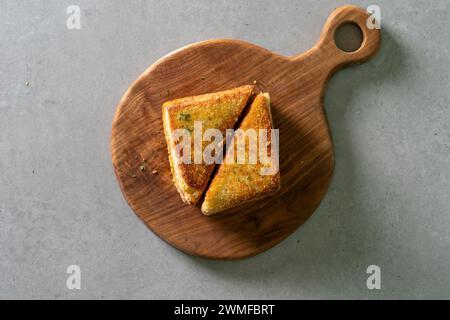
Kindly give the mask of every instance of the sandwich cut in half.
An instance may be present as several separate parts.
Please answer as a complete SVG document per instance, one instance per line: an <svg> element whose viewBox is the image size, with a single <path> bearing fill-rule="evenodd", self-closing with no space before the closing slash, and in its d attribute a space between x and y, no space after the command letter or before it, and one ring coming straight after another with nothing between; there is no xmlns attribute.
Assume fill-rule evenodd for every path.
<svg viewBox="0 0 450 320"><path fill-rule="evenodd" d="M195 152L200 152L211 142L201 142L201 148L195 148L194 143L194 132L201 131L202 133L208 129L215 129L220 130L224 138L227 129L233 129L241 114L245 108L253 92L254 86L248 85L225 91L196 96L177 99L170 101L164 103L162 107L164 131L168 147L169 159L174 183L180 194L183 201L188 204L193 205L197 203L202 196L205 189L208 183L215 164L208 164L202 160L200 162L195 160ZM187 154L180 154L180 150L176 150L177 146L185 137L181 138L177 136L178 129L182 129L190 135L191 144L190 161L186 161ZM213 141L216 143L222 143L223 141ZM200 125L200 130L194 130ZM181 160L184 155L183 161L179 161ZM183 149L182 152L187 151Z"/></svg>
<svg viewBox="0 0 450 320"><path fill-rule="evenodd" d="M275 147L276 151L273 155L272 145L279 143L273 139L272 132L273 127L270 106L270 98L268 93L261 93L256 97L242 121L239 128L236 132L234 139L234 144L228 148L234 148L232 155L235 161L229 161L230 154L228 149L225 160L218 169L206 193L201 209L205 215L212 215L250 201L259 200L275 193L280 189L280 177L278 159L278 146ZM245 146L236 142L239 135L247 131L252 128L255 133L267 132L267 137L264 144L259 139L257 144L258 154L260 148L267 148L266 157L264 161L259 157L256 161L250 161L250 153L255 154L255 149L250 149L249 134L244 134L241 141L245 141ZM238 161L239 145L245 153L245 161Z"/></svg>

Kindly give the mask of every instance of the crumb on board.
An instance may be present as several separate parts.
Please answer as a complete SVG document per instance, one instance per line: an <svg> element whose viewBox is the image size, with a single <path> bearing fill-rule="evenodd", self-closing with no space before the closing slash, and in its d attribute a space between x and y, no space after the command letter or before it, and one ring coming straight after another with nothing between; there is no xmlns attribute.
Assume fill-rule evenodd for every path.
<svg viewBox="0 0 450 320"><path fill-rule="evenodd" d="M154 174L157 174L158 172L158 170L152 170L153 175Z"/></svg>

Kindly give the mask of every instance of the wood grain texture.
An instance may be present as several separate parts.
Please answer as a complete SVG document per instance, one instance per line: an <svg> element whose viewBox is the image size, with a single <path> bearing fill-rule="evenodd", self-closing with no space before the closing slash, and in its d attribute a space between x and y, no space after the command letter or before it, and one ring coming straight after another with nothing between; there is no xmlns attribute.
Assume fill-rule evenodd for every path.
<svg viewBox="0 0 450 320"><path fill-rule="evenodd" d="M257 46L237 40L212 40L190 45L165 56L150 67L132 84L119 103L113 122L111 144L113 166L122 191L127 202L144 223L162 239L188 254L217 259L236 259L255 255L274 246L294 231L310 217L326 193L333 173L334 163L333 147L323 107L323 97L327 82L334 72L349 64L367 61L378 51L381 39L379 30L369 30L366 25L368 15L363 9L353 6L344 6L335 10L328 19L318 42L312 49L298 56L288 57L276 54ZM270 93L271 98L274 127L280 129L280 165L282 189L274 196L230 210L225 213L209 217L203 215L198 207L190 207L183 203L172 181L162 123L161 106L166 100L218 91L253 83L255 80L257 89ZM334 32L341 25L350 22L355 23L361 28L364 38L361 48L354 52L347 53L337 48L334 42Z"/></svg>

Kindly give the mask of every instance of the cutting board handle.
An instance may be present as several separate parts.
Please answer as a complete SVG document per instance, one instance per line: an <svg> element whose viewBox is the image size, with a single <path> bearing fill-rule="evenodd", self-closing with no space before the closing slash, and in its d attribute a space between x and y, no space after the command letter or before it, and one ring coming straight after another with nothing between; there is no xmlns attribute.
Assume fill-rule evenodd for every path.
<svg viewBox="0 0 450 320"><path fill-rule="evenodd" d="M321 65L326 65L329 70L330 75L339 69L349 64L360 63L367 61L377 53L381 43L381 33L379 29L373 28L369 28L368 24L373 18L361 7L348 5L340 7L333 11L329 17L322 31L320 38L314 47L306 53L293 58L300 60L304 59L305 55L315 59L319 60ZM360 48L352 52L348 52L344 51L338 47L335 41L335 33L338 28L347 24L354 24L360 28L362 35L362 42Z"/></svg>

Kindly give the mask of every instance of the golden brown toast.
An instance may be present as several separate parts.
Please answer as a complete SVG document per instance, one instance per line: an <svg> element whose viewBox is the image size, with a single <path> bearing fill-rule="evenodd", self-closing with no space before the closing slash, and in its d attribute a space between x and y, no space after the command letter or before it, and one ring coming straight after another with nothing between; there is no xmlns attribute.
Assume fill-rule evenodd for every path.
<svg viewBox="0 0 450 320"><path fill-rule="evenodd" d="M273 127L270 106L270 99L269 94L266 93L257 95L248 112L245 116L239 128L244 131L251 129L268 129L267 139L268 145L268 156L270 156L270 162L262 163L259 158L254 164L249 164L249 140L248 135L245 135L245 164L239 164L237 161L237 147L234 145L235 150L234 155L235 159L234 163L227 163L227 158L220 166L210 185L201 208L202 212L206 215L211 215L234 207L247 202L264 198L276 192L280 189L280 174L278 168L278 159L276 163L271 155L270 150L271 143L274 143L270 131ZM261 175L261 169L270 167L274 168L277 167L275 175Z"/></svg>
<svg viewBox="0 0 450 320"><path fill-rule="evenodd" d="M177 99L164 103L162 107L164 130L168 148L170 164L174 182L184 202L192 205L197 203L201 197L208 183L211 174L214 168L214 164L198 163L194 164L194 122L201 121L202 125L202 133L207 129L217 129L221 131L224 137L226 129L232 129L246 106L249 99L253 92L254 86L248 85L225 91L196 96ZM190 134L192 142L192 155L190 164L183 163L182 161L175 161L177 156L174 151L176 144L180 141L175 141L174 132L177 129L187 129ZM202 150L205 146L210 143L203 143Z"/></svg>

